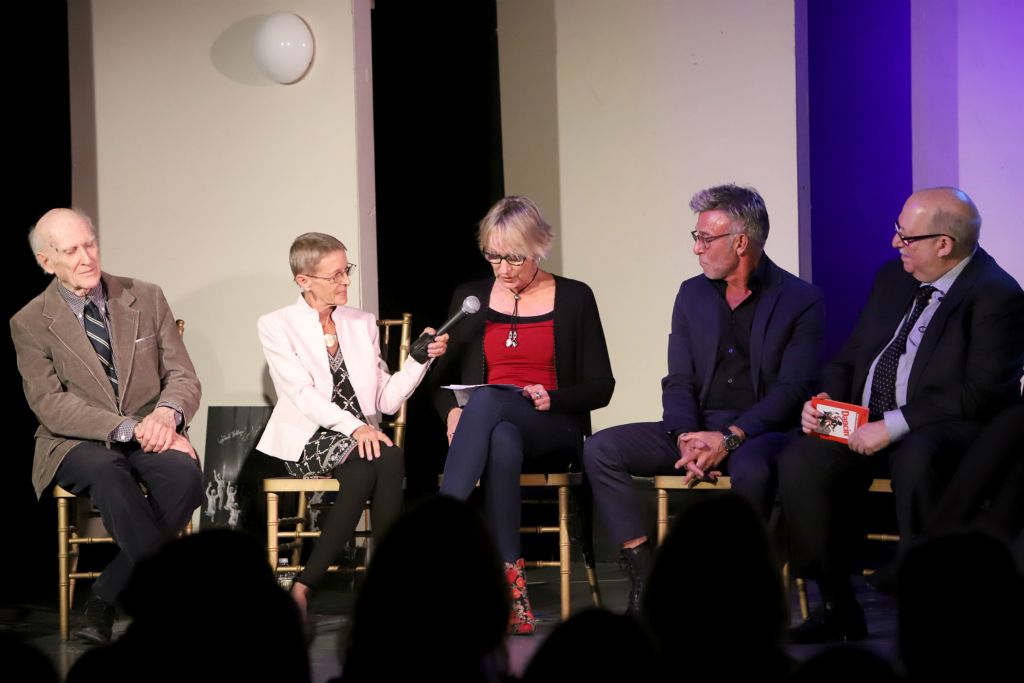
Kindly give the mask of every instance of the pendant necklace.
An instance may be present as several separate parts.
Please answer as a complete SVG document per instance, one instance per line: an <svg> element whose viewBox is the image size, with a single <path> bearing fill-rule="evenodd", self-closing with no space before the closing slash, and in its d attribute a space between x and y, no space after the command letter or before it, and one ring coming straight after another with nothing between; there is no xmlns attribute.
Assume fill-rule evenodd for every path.
<svg viewBox="0 0 1024 683"><path fill-rule="evenodd" d="M324 341L327 348L333 347L337 342L338 338L335 330L334 334L327 332L327 328L331 318L328 318L327 322L321 320Z"/></svg>
<svg viewBox="0 0 1024 683"><path fill-rule="evenodd" d="M519 290L513 292L513 296L514 302L509 332L504 345L508 348L518 348L518 306L522 293L531 286L539 273L539 264L534 275L528 283Z"/></svg>

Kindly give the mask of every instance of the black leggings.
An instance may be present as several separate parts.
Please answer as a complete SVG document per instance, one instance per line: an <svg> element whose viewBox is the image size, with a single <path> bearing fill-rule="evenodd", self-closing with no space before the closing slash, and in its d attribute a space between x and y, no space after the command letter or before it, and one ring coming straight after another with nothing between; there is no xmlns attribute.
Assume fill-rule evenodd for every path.
<svg viewBox="0 0 1024 683"><path fill-rule="evenodd" d="M380 539L400 513L403 500L404 454L402 449L381 443L381 457L370 460L359 457L358 450L352 452L344 462L333 470L333 475L340 483L339 493L322 526L321 536L315 545L305 568L296 580L314 589L322 581L330 565L336 562L353 534L367 500L371 500L372 529L375 538Z"/></svg>

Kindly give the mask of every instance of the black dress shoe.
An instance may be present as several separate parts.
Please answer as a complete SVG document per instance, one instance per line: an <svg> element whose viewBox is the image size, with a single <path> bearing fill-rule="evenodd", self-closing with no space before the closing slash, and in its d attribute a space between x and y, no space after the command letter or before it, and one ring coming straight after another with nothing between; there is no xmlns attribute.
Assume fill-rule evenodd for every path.
<svg viewBox="0 0 1024 683"><path fill-rule="evenodd" d="M814 644L861 640L867 637L868 633L863 612L857 602L840 606L828 603L816 608L803 623L789 631L790 642L797 644Z"/></svg>
<svg viewBox="0 0 1024 683"><path fill-rule="evenodd" d="M94 644L108 644L111 640L115 611L115 607L97 597L91 597L86 604L78 628L72 633L76 638Z"/></svg>

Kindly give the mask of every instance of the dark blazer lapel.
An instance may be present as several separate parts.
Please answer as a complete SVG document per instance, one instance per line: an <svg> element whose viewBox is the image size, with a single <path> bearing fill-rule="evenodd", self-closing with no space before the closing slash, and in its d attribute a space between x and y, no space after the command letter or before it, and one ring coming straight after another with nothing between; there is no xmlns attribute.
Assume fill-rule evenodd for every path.
<svg viewBox="0 0 1024 683"><path fill-rule="evenodd" d="M953 285L944 297L929 323L917 352L908 382L908 400L919 380L924 368L942 336L943 332L951 314L955 311L974 287L991 257L979 247L971 261L956 279Z"/></svg>
<svg viewBox="0 0 1024 683"><path fill-rule="evenodd" d="M773 311L779 302L782 291L781 287L776 286L762 291L760 300L757 305L751 331L750 352L749 360L755 395L760 397L760 365L768 324L771 319Z"/></svg>
<svg viewBox="0 0 1024 683"><path fill-rule="evenodd" d="M107 292L107 312L112 332L112 351L120 388L120 394L123 398L129 382L133 364L135 347L139 325L140 312L133 307L136 300L135 296L123 288L118 280L104 273L103 277Z"/></svg>
<svg viewBox="0 0 1024 683"><path fill-rule="evenodd" d="M721 326L721 315L717 307L720 296L712 283L704 277L701 286L707 291L691 298L695 314L688 321L691 337L695 346L694 361L698 375L699 397L702 402L707 398L716 363Z"/></svg>
<svg viewBox="0 0 1024 683"><path fill-rule="evenodd" d="M99 392L106 396L112 405L117 405L112 388L92 345L88 340L82 325L76 318L58 290L57 280L55 278L44 293L43 315L47 320L48 329L57 339L89 372L96 382Z"/></svg>
<svg viewBox="0 0 1024 683"><path fill-rule="evenodd" d="M762 256L767 260L764 280L752 323L749 357L755 396L760 396L760 362L768 325L775 307L778 303L782 293L781 278L773 262L769 261L767 256Z"/></svg>

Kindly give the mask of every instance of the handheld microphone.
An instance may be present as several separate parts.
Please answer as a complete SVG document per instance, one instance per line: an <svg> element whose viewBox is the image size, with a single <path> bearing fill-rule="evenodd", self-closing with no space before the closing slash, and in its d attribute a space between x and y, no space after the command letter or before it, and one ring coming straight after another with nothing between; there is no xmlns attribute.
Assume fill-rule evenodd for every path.
<svg viewBox="0 0 1024 683"><path fill-rule="evenodd" d="M434 341L435 337L445 333L466 316L477 313L480 308L480 302L477 297L472 295L466 297L462 303L461 308L432 335L425 333L421 334L411 346L410 356L422 364L428 361L427 346Z"/></svg>

